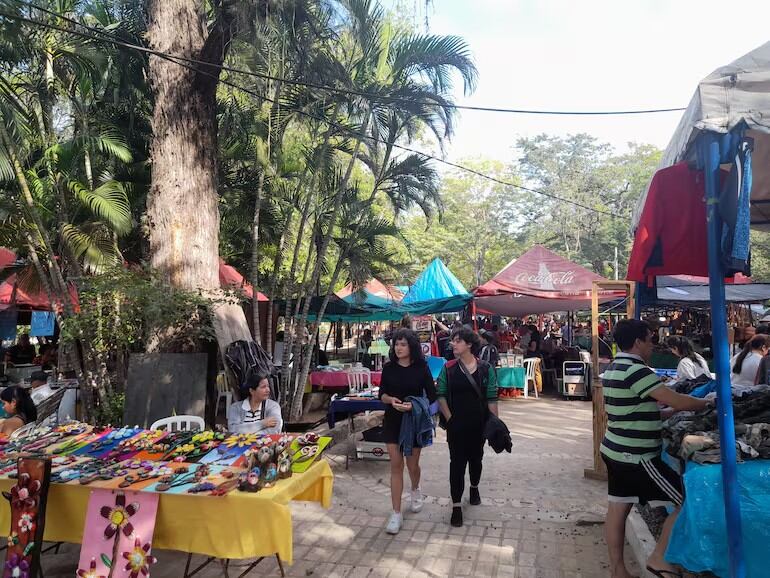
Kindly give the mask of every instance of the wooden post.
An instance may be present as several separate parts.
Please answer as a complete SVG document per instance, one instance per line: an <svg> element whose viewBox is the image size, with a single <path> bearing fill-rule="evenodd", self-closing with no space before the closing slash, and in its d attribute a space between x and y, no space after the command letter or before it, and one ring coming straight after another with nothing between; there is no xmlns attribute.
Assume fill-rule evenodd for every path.
<svg viewBox="0 0 770 578"><path fill-rule="evenodd" d="M604 404L603 389L599 373L599 336L598 332L599 320L599 291L611 291L626 292L626 315L629 319L634 317L635 299L635 283L627 281L594 281L592 287L592 316L591 320L592 340L592 379L593 433L593 468L584 469L584 477L592 479L607 480L606 466L601 458L600 448L607 425L607 418Z"/></svg>

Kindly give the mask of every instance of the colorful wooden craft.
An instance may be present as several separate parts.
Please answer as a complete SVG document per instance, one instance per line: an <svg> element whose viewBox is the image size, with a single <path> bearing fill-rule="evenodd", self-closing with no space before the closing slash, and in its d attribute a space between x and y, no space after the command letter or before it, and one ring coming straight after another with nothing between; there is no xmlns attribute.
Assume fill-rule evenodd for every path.
<svg viewBox="0 0 770 578"><path fill-rule="evenodd" d="M26 576L35 577L39 575L41 550L43 539L47 498L51 475L51 461L46 458L19 458L17 484L8 492L2 494L9 500L11 509L11 526L3 571L3 578L9 578Z"/></svg>
<svg viewBox="0 0 770 578"><path fill-rule="evenodd" d="M99 489L92 492L89 500L77 576L84 577L100 576L114 578L128 578L149 577L151 565L157 562L151 551L159 495L153 493L122 491L114 491Z"/></svg>

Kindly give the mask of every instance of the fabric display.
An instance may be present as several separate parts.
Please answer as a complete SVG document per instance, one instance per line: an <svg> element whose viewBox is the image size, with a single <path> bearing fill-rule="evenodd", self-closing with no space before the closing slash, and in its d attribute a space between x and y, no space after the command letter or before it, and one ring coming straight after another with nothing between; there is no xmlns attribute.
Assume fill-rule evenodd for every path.
<svg viewBox="0 0 770 578"><path fill-rule="evenodd" d="M688 395L697 388L711 381L711 377L707 375L701 375L694 379L688 379L676 382L672 387L677 393L688 394Z"/></svg>
<svg viewBox="0 0 770 578"><path fill-rule="evenodd" d="M38 337L41 336L54 336L55 315L53 311L32 311L31 318L30 336Z"/></svg>
<svg viewBox="0 0 770 578"><path fill-rule="evenodd" d="M754 140L750 138L744 138L737 147L730 172L722 187L719 200L719 212L723 222L721 244L722 260L728 277L738 272L751 276L750 257L750 216L751 210L750 201L752 182L752 166L751 162Z"/></svg>
<svg viewBox="0 0 770 578"><path fill-rule="evenodd" d="M681 412L668 419L663 425L663 436L668 453L676 457L701 463L721 463L720 446L716 408L699 412ZM736 451L739 461L755 459L770 459L770 386L753 386L750 391L742 391L740 396L733 396L733 408L736 438Z"/></svg>
<svg viewBox="0 0 770 578"><path fill-rule="evenodd" d="M0 341L15 341L17 336L17 329L18 311L14 309L10 310L6 310L0 311Z"/></svg>
<svg viewBox="0 0 770 578"><path fill-rule="evenodd" d="M17 465L17 482L10 491L2 493L10 503L11 511L11 525L3 570L3 578L11 578L17 576L38 576L40 568L40 557L42 548L47 498L51 475L51 463L49 459L29 458L19 458Z"/></svg>

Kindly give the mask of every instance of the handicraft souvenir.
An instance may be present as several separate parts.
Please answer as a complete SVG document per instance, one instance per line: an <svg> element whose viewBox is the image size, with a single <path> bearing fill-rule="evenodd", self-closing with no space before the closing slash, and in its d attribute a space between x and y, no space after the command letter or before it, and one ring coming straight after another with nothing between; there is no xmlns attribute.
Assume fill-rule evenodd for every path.
<svg viewBox="0 0 770 578"><path fill-rule="evenodd" d="M151 552L159 495L154 493L97 489L92 492L89 501L84 530L77 576L100 576L118 578L127 578L148 577L150 573L150 566L157 561Z"/></svg>
<svg viewBox="0 0 770 578"><path fill-rule="evenodd" d="M3 578L18 576L38 576L40 568L40 558L43 539L47 498L51 475L51 463L49 459L31 458L18 458L18 481L9 492L3 492L4 497L10 501L11 511L11 524L3 574Z"/></svg>

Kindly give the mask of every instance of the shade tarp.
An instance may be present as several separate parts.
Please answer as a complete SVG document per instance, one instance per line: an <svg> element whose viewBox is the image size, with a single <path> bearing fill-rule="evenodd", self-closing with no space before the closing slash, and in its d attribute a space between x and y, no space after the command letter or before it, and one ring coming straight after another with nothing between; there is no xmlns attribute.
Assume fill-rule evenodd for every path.
<svg viewBox="0 0 770 578"><path fill-rule="evenodd" d="M364 305L358 306L343 299L333 293L330 297L321 320L325 322L353 322L399 320L403 315L402 311L385 308ZM324 296L310 296L309 319L317 320L324 300ZM276 301L280 311L285 311L285 301ZM291 309L294 310L294 301L291 301Z"/></svg>
<svg viewBox="0 0 770 578"><path fill-rule="evenodd" d="M395 287L391 285L387 285L374 277L363 286L355 289L352 284L348 284L341 290L335 293L337 296L350 303L357 305L370 305L387 308L395 303L400 302L404 294Z"/></svg>
<svg viewBox="0 0 770 578"><path fill-rule="evenodd" d="M435 258L416 279L402 300L403 305L422 304L432 302L437 302L456 298L468 301L472 298L457 278L439 258Z"/></svg>
<svg viewBox="0 0 770 578"><path fill-rule="evenodd" d="M641 286L641 301L643 306L662 304L706 304L710 301L709 286L708 278L687 275L656 276L654 287ZM770 283L752 283L751 278L736 273L736 277L725 280L726 301L736 303L757 303L770 299Z"/></svg>
<svg viewBox="0 0 770 578"><path fill-rule="evenodd" d="M590 308L593 281L607 281L603 277L583 267L564 258L540 245L536 245L519 257L513 260L488 282L476 288L474 294L478 312L520 317L525 315L564 311L572 311ZM619 293L608 291L600 291L600 302L606 302L618 298Z"/></svg>
<svg viewBox="0 0 770 578"><path fill-rule="evenodd" d="M15 307L27 310L48 311L52 310L52 303L42 286L36 290L23 289L20 285L17 274L11 274L0 283L0 310ZM17 256L12 250L0 247L0 272L17 263ZM73 285L69 285L71 302L77 307L77 293Z"/></svg>
<svg viewBox="0 0 770 578"><path fill-rule="evenodd" d="M707 131L727 133L744 123L748 128L746 135L755 138L752 167L753 183L751 194L751 220L753 228L770 229L770 60L770 41L731 63L716 70L700 82L663 155L659 168L666 168L683 161L694 162L696 158L695 141L700 133ZM639 199L633 218L633 229L637 227L646 202L647 191Z"/></svg>
<svg viewBox="0 0 770 578"><path fill-rule="evenodd" d="M244 296L253 300L254 291L252 285L246 281L244 277L232 266L227 264L220 258L219 271L219 275L220 285L222 289L231 289L240 290ZM266 302L270 299L259 291L257 293L257 300L260 302Z"/></svg>

